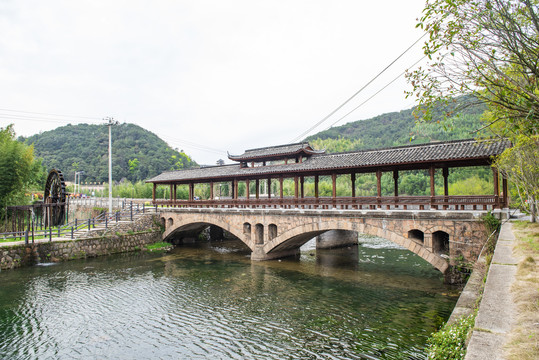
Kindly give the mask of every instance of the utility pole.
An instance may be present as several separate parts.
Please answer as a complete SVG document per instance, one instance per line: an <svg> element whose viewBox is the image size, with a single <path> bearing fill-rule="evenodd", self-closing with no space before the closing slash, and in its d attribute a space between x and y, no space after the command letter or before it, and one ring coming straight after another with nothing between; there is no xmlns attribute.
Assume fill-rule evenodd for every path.
<svg viewBox="0 0 539 360"><path fill-rule="evenodd" d="M109 159L109 215L112 214L112 161L111 140L111 130L113 125L117 125L119 123L116 121L111 117L107 117L103 119L109 122L105 125L107 125L109 129L109 145L108 149Z"/></svg>

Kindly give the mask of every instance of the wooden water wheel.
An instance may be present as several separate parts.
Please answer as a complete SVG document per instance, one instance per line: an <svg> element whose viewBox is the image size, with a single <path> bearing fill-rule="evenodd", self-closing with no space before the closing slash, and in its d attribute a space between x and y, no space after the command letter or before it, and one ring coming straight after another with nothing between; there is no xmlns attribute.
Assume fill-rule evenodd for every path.
<svg viewBox="0 0 539 360"><path fill-rule="evenodd" d="M46 182L44 194L45 214L45 221L46 227L49 227L63 225L65 220L67 195L65 182L61 171L54 169L50 171Z"/></svg>

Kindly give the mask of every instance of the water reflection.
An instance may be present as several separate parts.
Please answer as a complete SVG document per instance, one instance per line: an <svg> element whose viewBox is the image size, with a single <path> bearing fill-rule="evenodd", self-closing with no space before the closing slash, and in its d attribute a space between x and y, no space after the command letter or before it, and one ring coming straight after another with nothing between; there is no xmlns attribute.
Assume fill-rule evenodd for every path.
<svg viewBox="0 0 539 360"><path fill-rule="evenodd" d="M182 246L165 255L138 254L64 263L53 266L29 268L0 273L0 358L26 359L49 358L62 359L85 358L126 359L130 358L191 359L281 359L285 358L340 359L361 359L363 354L382 359L424 359L423 345L427 335L448 317L456 299L449 288L443 285L438 272L412 253L391 246L376 248L367 244L336 250L315 251L307 246L300 259L251 263L248 251L238 243L226 241Z"/></svg>

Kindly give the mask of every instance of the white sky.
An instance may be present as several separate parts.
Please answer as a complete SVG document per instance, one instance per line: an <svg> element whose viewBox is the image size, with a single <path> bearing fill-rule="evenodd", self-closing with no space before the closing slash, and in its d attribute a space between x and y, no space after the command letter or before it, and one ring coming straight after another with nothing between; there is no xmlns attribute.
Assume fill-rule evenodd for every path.
<svg viewBox="0 0 539 360"><path fill-rule="evenodd" d="M0 128L14 122L17 135L27 136L70 123L100 123L102 118L110 116L121 122L135 123L157 134L173 147L184 151L201 164L214 164L218 158L226 159L226 151L240 155L246 149L288 143L319 121L362 87L423 34L415 25L426 0L388 0L384 1L344 0L220 0L156 0L152 1L130 0L54 0L40 1L0 0ZM411 107L414 99L405 99L404 92L410 86L401 78L337 125ZM309 134L323 130L384 86L422 57L421 44L417 45L347 106ZM74 117L57 117L9 111L8 110L69 115ZM202 151L200 145L225 152Z"/></svg>

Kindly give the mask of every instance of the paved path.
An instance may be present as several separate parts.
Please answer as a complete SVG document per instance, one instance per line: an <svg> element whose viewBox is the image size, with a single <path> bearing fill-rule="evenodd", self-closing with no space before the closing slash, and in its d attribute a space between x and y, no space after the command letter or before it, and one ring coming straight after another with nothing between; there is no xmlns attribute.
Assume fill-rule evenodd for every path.
<svg viewBox="0 0 539 360"><path fill-rule="evenodd" d="M503 347L508 339L510 331L516 320L516 307L512 298L511 287L515 280L518 260L512 254L515 243L515 238L512 231L512 226L511 222L505 222L501 228L500 235L488 273L483 296L475 322L474 330L468 346L465 360L486 360L503 359Z"/></svg>

